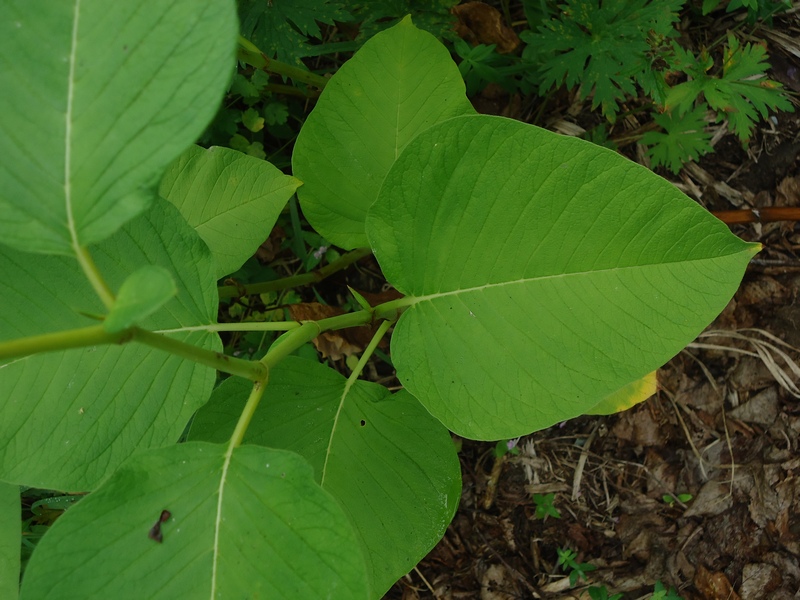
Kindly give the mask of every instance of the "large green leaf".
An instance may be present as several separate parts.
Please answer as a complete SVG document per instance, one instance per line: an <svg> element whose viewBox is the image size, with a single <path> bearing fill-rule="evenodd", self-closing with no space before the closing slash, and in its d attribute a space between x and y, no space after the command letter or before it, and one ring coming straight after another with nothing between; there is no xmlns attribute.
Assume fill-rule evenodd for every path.
<svg viewBox="0 0 800 600"><path fill-rule="evenodd" d="M197 231L210 248L215 259L217 276L221 278L239 269L267 238L283 208L300 183L297 179L283 174L270 163L227 148L217 147L206 149L193 145L170 166L161 182L160 194L177 206L186 219Z"/></svg>
<svg viewBox="0 0 800 600"><path fill-rule="evenodd" d="M122 463L134 449L157 446L176 441L192 413L208 399L216 375L213 370L138 344L99 346L29 356L0 366L0 480L53 489L88 490ZM177 329L215 322L218 301L212 260L208 249L171 204L158 199L147 213L130 222L109 239L92 249L96 264L115 290L130 273L145 265L158 265L169 271L177 285L179 293L140 325L151 330ZM73 258L35 255L0 246L0 298L0 341L97 324L83 314L100 314L103 309ZM221 344L218 335L198 330L169 334L177 339L219 351Z"/></svg>
<svg viewBox="0 0 800 600"><path fill-rule="evenodd" d="M455 117L428 130L411 142L391 169L366 222L370 242L387 279L408 297L396 303L407 308L392 333L392 359L402 383L447 427L464 436L481 439L512 438L584 413L612 392L656 369L678 352L720 312L735 291L749 260L760 246L740 241L721 223L663 179L607 149L497 116Z"/></svg>
<svg viewBox="0 0 800 600"><path fill-rule="evenodd" d="M364 220L368 209L376 197L384 177L404 146L420 132L443 119L474 112L465 95L464 83L446 48L430 34L416 28L407 17L396 26L373 37L331 79L302 129L294 149L292 161L294 174L305 183L297 192L304 214L315 229L331 242L348 249L367 245Z"/></svg>
<svg viewBox="0 0 800 600"><path fill-rule="evenodd" d="M336 371L314 362L289 356L273 371L261 405L254 416L244 439L253 443L292 450L301 454L313 465L316 480L339 501L357 533L366 558L373 592L378 598L398 579L410 570L442 537L456 510L461 491L459 462L449 432L408 393L391 394L383 386L357 380L352 386ZM250 385L237 378L229 378L215 391L210 402L197 413L190 434L191 439L225 440L229 436L246 400Z"/></svg>
<svg viewBox="0 0 800 600"><path fill-rule="evenodd" d="M18 597L19 585L21 538L21 515L20 492L19 486L0 482L0 597L6 600L14 600Z"/></svg>
<svg viewBox="0 0 800 600"><path fill-rule="evenodd" d="M224 446L190 442L135 455L98 489L65 513L42 539L27 568L22 589L22 597L70 599L98 598L131 599L220 598L367 598L367 588L363 559L351 528L335 501L315 484L310 466L294 453L251 446L240 447L228 455ZM150 531L165 510L169 513L159 527L162 541L156 541Z"/></svg>
<svg viewBox="0 0 800 600"><path fill-rule="evenodd" d="M0 29L0 151L0 239L18 249L48 253L71 254L77 245L87 245L106 238L128 220L144 211L153 199L151 192L166 166L197 138L215 113L234 64L237 24L234 3L230 0L138 0L134 2L107 2L103 0L13 0L4 3Z"/></svg>

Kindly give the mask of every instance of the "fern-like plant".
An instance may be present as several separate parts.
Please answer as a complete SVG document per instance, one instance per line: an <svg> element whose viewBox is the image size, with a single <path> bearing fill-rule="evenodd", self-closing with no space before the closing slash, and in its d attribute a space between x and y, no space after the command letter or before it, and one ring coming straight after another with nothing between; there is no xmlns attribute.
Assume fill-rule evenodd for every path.
<svg viewBox="0 0 800 600"><path fill-rule="evenodd" d="M528 44L522 56L533 65L540 95L562 85L578 89L579 99L591 99L591 109L599 108L608 121L614 122L623 102L639 102L639 95L654 109L654 121L662 130L645 134L641 141L647 145L653 166L665 166L676 173L687 160L695 160L711 150L710 135L704 129L708 107L715 112L710 120L727 120L731 130L743 143L750 139L758 119L766 118L771 110L793 111L792 106L779 84L765 76L768 68L766 49L758 44L741 44L736 36L729 32L718 67L711 53L703 48L697 55L675 41L678 33L675 27L684 0L657 2L645 0L568 0L560 8L560 14L542 22L536 34L530 30L520 35ZM757 2L744 0L747 8L752 9ZM669 85L675 78L684 78L678 84Z"/></svg>
<svg viewBox="0 0 800 600"><path fill-rule="evenodd" d="M613 121L624 98L636 94L636 84L652 88L659 71L653 68L650 53L653 44L652 39L675 36L674 25L684 0L651 1L647 0L567 0L566 4L560 6L561 14L544 22L536 33L529 30L520 36L528 45L524 52L528 59L540 65L538 69L540 95L563 84L570 88L580 86L580 98L592 97L592 109L600 107L606 117Z"/></svg>

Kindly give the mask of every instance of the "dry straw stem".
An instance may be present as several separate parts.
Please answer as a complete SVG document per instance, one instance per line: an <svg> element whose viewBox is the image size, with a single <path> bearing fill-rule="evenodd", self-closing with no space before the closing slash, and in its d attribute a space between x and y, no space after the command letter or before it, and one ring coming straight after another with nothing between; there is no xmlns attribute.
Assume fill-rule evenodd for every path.
<svg viewBox="0 0 800 600"><path fill-rule="evenodd" d="M754 328L729 331L710 330L700 334L699 339L724 338L747 342L755 351L750 351L730 345L712 344L697 342L688 345L689 348L706 349L731 352L759 358L775 379L777 383L795 398L800 398L800 390L795 383L800 377L800 367L782 348L798 353L800 351L772 334L762 329ZM785 367L779 364L778 357L785 363ZM771 341L765 341L755 336L762 336Z"/></svg>

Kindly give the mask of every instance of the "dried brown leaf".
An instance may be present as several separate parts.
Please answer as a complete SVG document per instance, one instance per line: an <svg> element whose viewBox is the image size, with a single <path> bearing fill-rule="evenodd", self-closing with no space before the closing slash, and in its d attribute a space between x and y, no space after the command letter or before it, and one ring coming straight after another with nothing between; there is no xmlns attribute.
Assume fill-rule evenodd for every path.
<svg viewBox="0 0 800 600"><path fill-rule="evenodd" d="M502 14L495 8L485 3L477 2L469 2L453 7L452 12L458 19L455 29L459 37L474 45L481 44L489 45L495 44L498 53L505 54L513 52L520 45L520 40L516 33L504 23Z"/></svg>
<svg viewBox="0 0 800 600"><path fill-rule="evenodd" d="M742 600L734 590L726 575L721 572L711 572L700 564L697 568L694 581L695 586L704 600Z"/></svg>

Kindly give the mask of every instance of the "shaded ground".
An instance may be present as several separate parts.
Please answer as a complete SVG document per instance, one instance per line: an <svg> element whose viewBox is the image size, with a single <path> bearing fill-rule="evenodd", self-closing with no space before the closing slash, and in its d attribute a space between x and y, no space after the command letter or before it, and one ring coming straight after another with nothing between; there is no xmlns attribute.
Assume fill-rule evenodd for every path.
<svg viewBox="0 0 800 600"><path fill-rule="evenodd" d="M516 598L589 598L588 586L606 586L609 594L621 592L624 598L649 598L657 581L675 588L683 599L719 600L800 598L800 453L800 391L795 387L800 371L792 362L799 359L800 338L800 259L800 231L794 222L734 226L737 235L765 246L748 269L743 285L727 309L700 339L661 370L659 394L620 416L581 418L519 440L520 455L495 458L494 445L464 441L461 453L464 489L460 508L444 539L415 570L395 585L385 598L409 600L419 598L502 600ZM710 210L776 206L800 206L800 118L795 114L779 114L762 125L746 150L721 125L716 140L716 152L669 179ZM792 90L800 90L800 8L774 22L774 30L755 32L768 43L773 77ZM577 561L598 567L573 589L557 563L557 548L572 548L579 553ZM536 111L526 100L501 95L477 100L483 109L523 119ZM564 101L551 109L547 124L558 131L592 121ZM532 494L552 494L561 518L538 519ZM644 160L642 150L630 145L622 150L632 158ZM622 128L634 132L639 124L630 119ZM668 500L683 494L691 496L684 502ZM724 32L725 22L708 25Z"/></svg>

